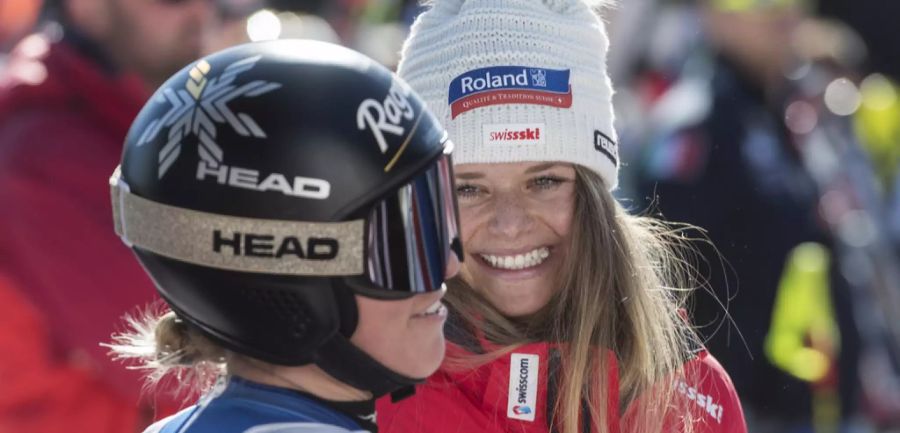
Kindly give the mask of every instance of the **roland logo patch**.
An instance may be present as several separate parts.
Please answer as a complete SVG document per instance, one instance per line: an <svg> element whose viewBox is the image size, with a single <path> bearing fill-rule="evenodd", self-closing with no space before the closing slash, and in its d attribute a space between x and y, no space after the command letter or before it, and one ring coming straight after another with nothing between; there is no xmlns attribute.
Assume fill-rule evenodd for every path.
<svg viewBox="0 0 900 433"><path fill-rule="evenodd" d="M569 108L572 104L572 88L570 84L570 69L559 70L528 66L494 66L467 71L452 80L448 90L448 104L451 110L451 119L455 119L458 115L477 108L501 104L530 104L543 105L560 108Z"/></svg>
<svg viewBox="0 0 900 433"><path fill-rule="evenodd" d="M509 418L527 421L534 421L535 417L539 368L539 355L530 354L512 353L511 358L509 381L508 407L507 414Z"/></svg>

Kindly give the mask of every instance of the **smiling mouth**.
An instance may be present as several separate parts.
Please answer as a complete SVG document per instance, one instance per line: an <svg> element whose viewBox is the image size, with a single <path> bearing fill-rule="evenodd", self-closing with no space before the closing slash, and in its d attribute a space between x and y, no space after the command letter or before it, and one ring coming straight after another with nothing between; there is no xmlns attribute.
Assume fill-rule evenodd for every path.
<svg viewBox="0 0 900 433"><path fill-rule="evenodd" d="M425 317L446 314L446 308L439 298L435 303L430 306L423 312L415 315L414 317Z"/></svg>
<svg viewBox="0 0 900 433"><path fill-rule="evenodd" d="M492 267L499 269L512 270L518 270L525 269L537 266L544 262L550 255L550 249L547 247L540 247L524 254L501 256L486 254L478 254L484 261Z"/></svg>

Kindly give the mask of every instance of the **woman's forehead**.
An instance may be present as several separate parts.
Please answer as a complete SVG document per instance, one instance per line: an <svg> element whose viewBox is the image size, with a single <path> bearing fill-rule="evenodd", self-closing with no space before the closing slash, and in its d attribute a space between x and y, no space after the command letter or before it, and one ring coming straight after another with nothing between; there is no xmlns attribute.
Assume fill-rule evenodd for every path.
<svg viewBox="0 0 900 433"><path fill-rule="evenodd" d="M574 171L572 163L553 161L537 161L535 162L495 163L475 163L459 164L454 167L454 171L457 178L462 180L475 179L487 177L500 177L528 175L549 170L561 170Z"/></svg>

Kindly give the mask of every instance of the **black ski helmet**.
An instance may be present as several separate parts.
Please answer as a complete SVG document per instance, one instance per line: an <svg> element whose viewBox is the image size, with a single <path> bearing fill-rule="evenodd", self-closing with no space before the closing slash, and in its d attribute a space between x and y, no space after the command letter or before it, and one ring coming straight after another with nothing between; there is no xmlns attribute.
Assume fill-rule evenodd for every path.
<svg viewBox="0 0 900 433"><path fill-rule="evenodd" d="M135 120L127 136L121 164L110 180L116 230L151 276L161 296L178 316L230 350L283 366L315 363L342 381L380 395L416 381L390 371L348 342L358 320L354 294L388 298L441 289L450 253L462 260L449 154L452 147L442 127L403 80L369 58L347 48L315 41L282 40L240 45L203 58L173 75L150 99Z"/></svg>

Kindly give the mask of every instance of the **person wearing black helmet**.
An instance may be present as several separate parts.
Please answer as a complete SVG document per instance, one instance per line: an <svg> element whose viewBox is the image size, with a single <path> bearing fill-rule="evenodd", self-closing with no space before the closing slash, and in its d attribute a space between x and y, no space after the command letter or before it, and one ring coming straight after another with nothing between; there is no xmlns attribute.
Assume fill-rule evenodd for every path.
<svg viewBox="0 0 900 433"><path fill-rule="evenodd" d="M159 317L132 319L133 331L117 336L111 346L117 357L137 359L154 380L172 370L216 377L218 382L196 405L151 426L147 432L325 432L375 430L373 398L407 389L432 373L443 359L444 279L456 273L461 255L450 159L451 146L442 127L405 83L369 58L345 48L320 42L283 40L236 46L195 62L173 76L149 100L129 130L121 163L110 180L116 230L149 274L171 311Z"/></svg>

